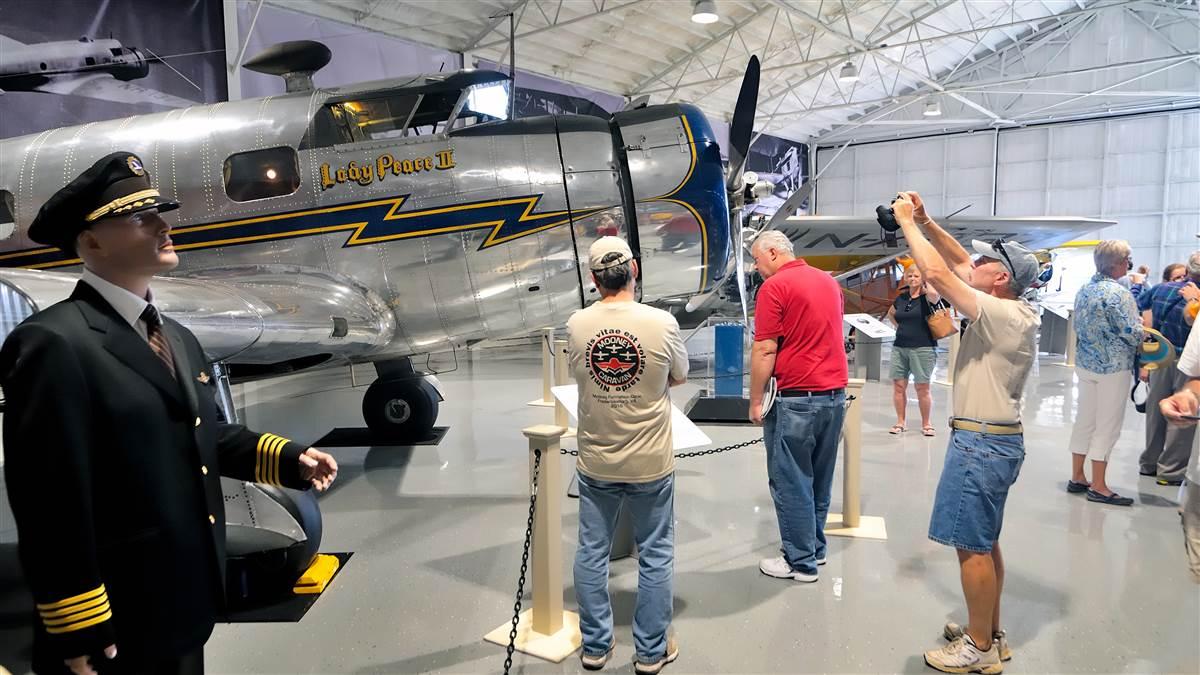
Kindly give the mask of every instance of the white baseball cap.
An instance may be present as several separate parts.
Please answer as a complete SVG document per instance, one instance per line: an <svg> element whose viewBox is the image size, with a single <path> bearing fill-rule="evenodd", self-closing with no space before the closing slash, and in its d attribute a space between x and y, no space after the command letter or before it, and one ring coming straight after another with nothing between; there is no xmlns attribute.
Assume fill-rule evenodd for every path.
<svg viewBox="0 0 1200 675"><path fill-rule="evenodd" d="M614 236L604 236L594 242L589 249L589 266L592 271L599 271L618 266L633 259L633 254L628 244L621 238ZM610 253L619 253L621 257L605 262L601 261Z"/></svg>

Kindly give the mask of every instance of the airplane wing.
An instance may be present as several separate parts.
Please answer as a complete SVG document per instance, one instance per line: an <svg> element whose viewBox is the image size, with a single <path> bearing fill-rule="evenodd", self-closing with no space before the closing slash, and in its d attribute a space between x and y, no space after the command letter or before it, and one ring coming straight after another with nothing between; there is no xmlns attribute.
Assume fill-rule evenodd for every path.
<svg viewBox="0 0 1200 675"><path fill-rule="evenodd" d="M0 34L0 53L6 50L26 46L26 44L4 35Z"/></svg>
<svg viewBox="0 0 1200 675"><path fill-rule="evenodd" d="M168 108L178 108L198 105L197 102L175 96L137 85L131 82L121 81L106 73L92 73L88 74L55 76L47 83L34 88L38 91L63 95L75 95L122 103L147 103Z"/></svg>
<svg viewBox="0 0 1200 675"><path fill-rule="evenodd" d="M887 256L894 255L898 249L907 248L902 232L896 232L897 246L889 246L878 224L874 219L851 216L792 216L774 226L794 242L797 255L872 255ZM1114 225L1116 221L1071 217L998 217L958 216L951 219L937 221L959 241L967 246L972 239L990 240L998 237L1018 241L1035 250L1060 246L1086 233Z"/></svg>
<svg viewBox="0 0 1200 675"><path fill-rule="evenodd" d="M286 363L320 364L319 357L354 359L374 353L390 344L398 330L393 313L378 295L353 280L321 271L281 265L262 265L210 269L188 276L157 278L154 283L156 302L166 314L187 327L196 335L210 360L253 366ZM28 315L69 297L80 275L15 268L0 270L0 340Z"/></svg>

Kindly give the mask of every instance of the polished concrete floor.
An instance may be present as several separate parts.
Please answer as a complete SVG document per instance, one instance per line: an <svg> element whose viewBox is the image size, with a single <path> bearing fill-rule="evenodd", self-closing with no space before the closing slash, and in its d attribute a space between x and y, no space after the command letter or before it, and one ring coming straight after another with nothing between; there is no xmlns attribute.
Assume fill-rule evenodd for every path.
<svg viewBox="0 0 1200 675"><path fill-rule="evenodd" d="M439 422L451 428L438 447L336 449L341 469L336 486L320 499L325 519L324 551L353 551L355 556L300 624L219 625L206 651L212 673L493 673L501 671L504 651L480 638L510 618L527 507L527 451L521 428L551 421L551 411L524 405L540 392L538 352L531 348L460 357L456 371L442 375L448 397ZM775 554L778 538L761 447L679 462L678 470L675 609L681 655L666 673L834 672L849 673L928 672L920 652L941 644L941 626L946 620L966 621L954 553L924 537L947 434L929 440L910 430L900 438L885 433L893 419L889 384L868 383L863 399L863 514L886 517L887 541L832 538L829 561L816 584L804 585L765 578L756 569L758 558ZM1004 617L1016 657L1005 667L1010 673L1200 673L1200 589L1186 573L1175 488L1160 487L1135 472L1143 420L1131 409L1108 476L1113 488L1138 500L1132 509L1097 505L1063 491L1069 464L1066 446L1073 414L1072 370L1044 355L1026 392L1027 460L1010 498L1003 539L1008 565ZM360 394L344 370L246 387L240 394L249 424L311 442L335 426L358 426ZM617 620L617 649L608 671L632 673L630 622L636 584L636 560L615 562L611 585ZM570 568L576 532L576 502L565 499L562 520L566 605L575 607ZM517 654L514 673L579 672L577 657L554 665ZM750 439L760 432L751 427L705 427L717 446ZM946 419L949 387L934 385L935 419Z"/></svg>
<svg viewBox="0 0 1200 675"><path fill-rule="evenodd" d="M355 556L300 623L219 625L206 650L209 673L494 673L502 670L504 651L481 637L510 618L527 508L525 426L551 422L551 410L524 405L540 394L540 364L535 347L460 355L456 370L440 376L448 394L439 423L451 427L440 445L409 448L340 448L333 451L342 467L336 486L320 498L326 524L322 551L354 551ZM765 578L755 569L759 558L775 554L778 539L761 446L679 462L677 488L676 626L682 655L667 673L928 673L920 652L939 645L942 622L965 620L954 553L924 537L947 434L928 440L917 433L916 401L910 400L910 431L898 438L885 433L894 420L889 384L869 383L863 397L862 513L886 518L887 541L831 538L830 558L817 584L805 585ZM1072 370L1044 354L1026 390L1027 460L1010 497L1002 540L1008 563L1004 618L1016 656L1005 668L1010 673L1200 673L1200 590L1186 572L1175 490L1136 475L1143 419L1130 408L1109 474L1110 486L1138 500L1132 509L1097 505L1064 491L1075 390ZM248 424L310 442L337 426L360 426L360 396L372 373L363 367L355 380L345 368L237 388ZM630 623L636 588L636 560L614 563L612 581L618 644L610 672L632 673ZM563 500L564 604L574 609L570 567L576 533L576 501ZM514 673L581 672L577 658L553 665L517 654ZM0 612L1 655L27 634L20 617ZM756 437L754 427L704 427L717 446ZM934 385L934 420L947 417L949 386ZM11 517L0 507L0 546L14 539ZM833 508L841 509L839 466ZM684 399L697 388L687 384L676 392Z"/></svg>

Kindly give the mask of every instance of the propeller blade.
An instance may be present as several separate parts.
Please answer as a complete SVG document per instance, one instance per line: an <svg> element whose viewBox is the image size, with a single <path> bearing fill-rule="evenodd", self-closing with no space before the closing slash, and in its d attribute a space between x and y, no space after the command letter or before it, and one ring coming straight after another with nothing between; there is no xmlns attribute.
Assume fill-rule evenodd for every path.
<svg viewBox="0 0 1200 675"><path fill-rule="evenodd" d="M752 136L758 95L760 74L760 64L757 56L752 56L747 66L731 122L729 137L729 171L727 185L728 190L742 189L742 175Z"/></svg>
<svg viewBox="0 0 1200 675"><path fill-rule="evenodd" d="M794 213L811 194L815 185L815 181L809 181L800 187L797 191L790 195L772 216L763 229L766 230L774 229Z"/></svg>

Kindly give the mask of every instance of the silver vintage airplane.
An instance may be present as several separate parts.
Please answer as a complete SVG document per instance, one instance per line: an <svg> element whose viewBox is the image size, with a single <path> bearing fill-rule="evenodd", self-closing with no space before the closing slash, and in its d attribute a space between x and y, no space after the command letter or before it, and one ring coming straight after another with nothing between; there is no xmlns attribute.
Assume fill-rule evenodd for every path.
<svg viewBox="0 0 1200 675"><path fill-rule="evenodd" d="M114 39L94 40L85 36L73 41L60 41L26 44L0 34L0 93L19 91L81 96L123 103L146 103L169 108L193 106L196 102L138 85L131 81L147 77L152 64L160 61L155 57L148 57L137 47L126 47Z"/></svg>
<svg viewBox="0 0 1200 675"><path fill-rule="evenodd" d="M596 236L624 236L642 262L641 299L671 308L722 303L719 290L731 286L745 308L741 208L765 186L745 187L742 170L750 142L758 84L758 60L751 58L734 113L727 170L711 127L697 107L681 104L645 106L618 112L609 119L571 114L506 120L507 77L499 73L467 70L324 89L312 87L311 74L329 62L329 50L317 42L296 42L273 46L245 66L285 78L286 94L207 105L47 131L0 142L0 340L31 313L67 297L77 282L80 261L63 251L34 244L25 233L42 202L98 158L119 149L138 153L160 189L183 205L172 213L174 247L183 253L179 269L154 284L161 307L195 333L212 361L226 418L236 420L228 382L344 364L374 363L379 376L363 396L363 417L380 442L404 443L429 436L443 398L435 378L413 369L411 357L529 333L561 322L597 296L583 263ZM246 484L224 487L235 500L227 505L232 576L253 575L255 555L267 556L260 572L290 585L320 545L320 514L313 498ZM834 266L848 264L845 257L891 259L895 250L877 242L878 225L868 218L801 228L782 214L767 225L785 229L807 256L827 255ZM1079 230L1078 222L1037 243L1064 243ZM283 574L275 557L281 550L290 562ZM792 212L804 195L786 201Z"/></svg>
<svg viewBox="0 0 1200 675"><path fill-rule="evenodd" d="M181 202L171 234L177 250L185 253L177 270L154 286L165 310L194 331L221 373L236 380L349 363L374 362L379 376L364 395L363 416L376 437L400 442L427 437L442 399L435 380L415 371L409 357L532 332L561 322L596 296L582 260L595 237L612 233L626 237L642 262L641 299L667 307L696 306L715 296L725 280L741 286L741 209L747 197L742 173L757 97L758 61L751 59L734 114L727 171L709 122L696 107L685 104L654 105L618 112L609 119L571 114L506 120L507 77L501 73L468 70L324 89L312 87L311 75L329 61L329 50L317 42L277 44L245 65L284 78L288 93L83 125L0 141L0 267L0 328L0 338L31 312L69 295L80 262L60 250L35 245L25 230L47 197L99 157L118 148L139 153L161 190ZM802 252L829 268L893 257L873 220L845 219L802 226L781 212L768 225L786 230ZM1037 246L1065 242L1082 227L1039 223ZM997 230L985 224L960 231L963 239ZM784 207L804 199L798 192Z"/></svg>

